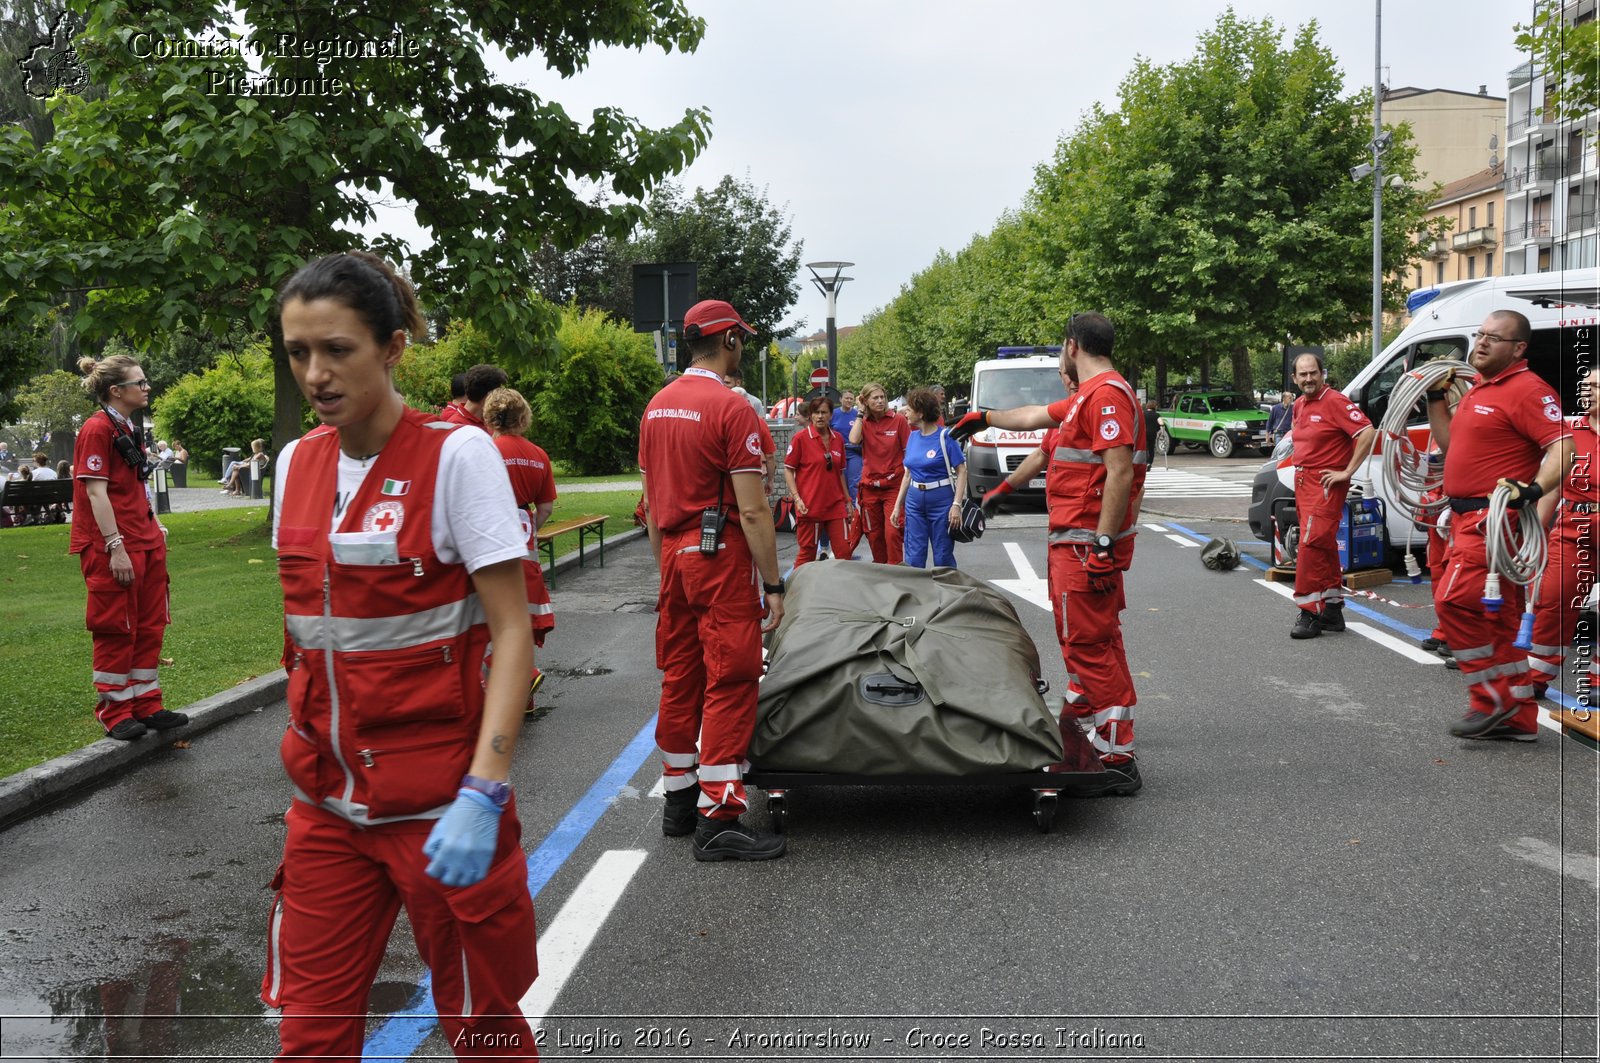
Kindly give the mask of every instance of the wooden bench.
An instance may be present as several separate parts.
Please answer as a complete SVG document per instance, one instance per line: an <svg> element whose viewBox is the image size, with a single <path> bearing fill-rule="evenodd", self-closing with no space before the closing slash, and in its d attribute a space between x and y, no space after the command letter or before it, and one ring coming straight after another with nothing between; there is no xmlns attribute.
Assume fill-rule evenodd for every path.
<svg viewBox="0 0 1600 1063"><path fill-rule="evenodd" d="M579 563L581 568L585 561L585 545L590 536L596 537L599 545L599 565L604 566L604 527L608 517L604 515L587 515L546 524L539 530L538 549L547 558L549 565L547 578L551 587L555 586L555 561L554 540L561 535L576 531L579 539Z"/></svg>
<svg viewBox="0 0 1600 1063"><path fill-rule="evenodd" d="M64 523L71 510L74 482L70 479L37 481L6 480L0 483L0 509L8 507L38 507L38 512L18 513L7 516L0 513L1 526L20 526L26 517L32 523ZM52 513L49 507L59 507Z"/></svg>

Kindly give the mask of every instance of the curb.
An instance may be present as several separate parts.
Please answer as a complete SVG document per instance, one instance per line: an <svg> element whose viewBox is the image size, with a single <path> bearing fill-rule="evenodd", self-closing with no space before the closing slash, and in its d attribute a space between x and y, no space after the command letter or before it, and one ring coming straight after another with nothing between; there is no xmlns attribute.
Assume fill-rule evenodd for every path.
<svg viewBox="0 0 1600 1063"><path fill-rule="evenodd" d="M0 780L0 829L37 812L50 803L109 776L120 769L169 749L175 740L185 740L282 699L287 686L286 672L282 669L242 683L181 709L191 717L188 726L162 733L158 739L142 738L128 743L104 737L84 747Z"/></svg>
<svg viewBox="0 0 1600 1063"><path fill-rule="evenodd" d="M287 685L286 671L282 669L247 681L182 708L191 718L188 726L130 742L102 738L86 746L0 780L0 831L38 812L54 802L101 781L122 770L171 747L174 741L185 740L284 699ZM545 572L561 574L579 567L580 553L575 550L558 558ZM646 536L646 529L632 528L606 540L606 546L617 547Z"/></svg>

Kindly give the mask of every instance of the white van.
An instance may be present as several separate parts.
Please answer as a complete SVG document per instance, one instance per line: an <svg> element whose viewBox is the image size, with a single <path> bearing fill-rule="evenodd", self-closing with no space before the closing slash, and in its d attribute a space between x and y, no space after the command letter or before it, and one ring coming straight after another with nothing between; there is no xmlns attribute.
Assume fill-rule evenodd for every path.
<svg viewBox="0 0 1600 1063"><path fill-rule="evenodd" d="M1060 346L1034 346L1030 347L999 347L996 358L979 361L974 365L969 410L999 410L1022 406L1052 404L1067 397L1059 374ZM989 427L972 438L966 450L969 494L976 499L996 486L1042 443L1046 430L1009 430ZM1017 491L1017 495L1043 497L1045 480L1043 472Z"/></svg>
<svg viewBox="0 0 1600 1063"><path fill-rule="evenodd" d="M1492 310L1516 310L1528 317L1533 331L1527 354L1530 367L1551 385L1567 414L1577 414L1576 390L1581 371L1600 363L1596 342L1600 327L1600 269L1591 268L1561 272L1506 276L1456 282L1414 292L1407 302L1414 318L1399 336L1340 390L1359 405L1376 426L1387 413L1389 396L1404 372L1437 358L1467 361L1479 326ZM1250 531L1261 541L1284 543L1294 522L1292 434L1281 441L1255 479L1249 516ZM1367 496L1384 500L1387 528L1386 556L1393 562L1408 545L1419 554L1425 551L1426 537L1387 499L1380 467L1382 437L1371 458L1352 480ZM1408 421L1408 432L1420 447L1429 434L1426 412L1420 400Z"/></svg>

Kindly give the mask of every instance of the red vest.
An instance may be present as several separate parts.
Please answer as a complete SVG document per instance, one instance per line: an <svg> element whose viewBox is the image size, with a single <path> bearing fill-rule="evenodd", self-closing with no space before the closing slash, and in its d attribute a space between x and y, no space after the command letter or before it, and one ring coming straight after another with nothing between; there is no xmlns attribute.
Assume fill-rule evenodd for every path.
<svg viewBox="0 0 1600 1063"><path fill-rule="evenodd" d="M1091 542L1098 524L1106 476L1104 460L1093 448L1103 417L1118 418L1118 414L1101 414L1108 404L1118 409L1123 432L1131 432L1133 440L1133 476L1127 509L1117 524L1119 534L1127 532L1133 525L1148 468L1148 442L1144 437L1144 416L1132 388L1116 372L1107 372L1086 383L1074 398L1066 419L1059 425L1047 473L1046 493L1049 510L1050 542Z"/></svg>
<svg viewBox="0 0 1600 1063"><path fill-rule="evenodd" d="M359 824L439 816L454 799L475 747L484 704L484 662L490 638L484 612L464 565L441 563L432 547L432 510L441 449L453 427L408 408L346 511L339 531L360 531L397 526L399 564L353 565L334 561L328 533L337 489L338 433L326 426L309 432L296 447L282 487L278 535L279 567L285 600L285 645L290 721L280 751L297 798Z"/></svg>

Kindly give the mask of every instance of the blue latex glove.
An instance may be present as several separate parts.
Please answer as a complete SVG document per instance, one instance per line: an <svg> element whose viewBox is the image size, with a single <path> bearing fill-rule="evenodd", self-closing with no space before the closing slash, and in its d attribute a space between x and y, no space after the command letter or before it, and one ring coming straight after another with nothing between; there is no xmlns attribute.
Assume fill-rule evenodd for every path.
<svg viewBox="0 0 1600 1063"><path fill-rule="evenodd" d="M498 826L503 810L485 794L463 787L454 802L432 829L422 851L431 861L425 870L427 874L452 887L470 886L482 880L488 872L496 849Z"/></svg>
<svg viewBox="0 0 1600 1063"><path fill-rule="evenodd" d="M1116 583L1114 578L1116 570L1112 554L1090 550L1085 564L1089 579L1090 589L1097 593L1108 593L1115 589Z"/></svg>

